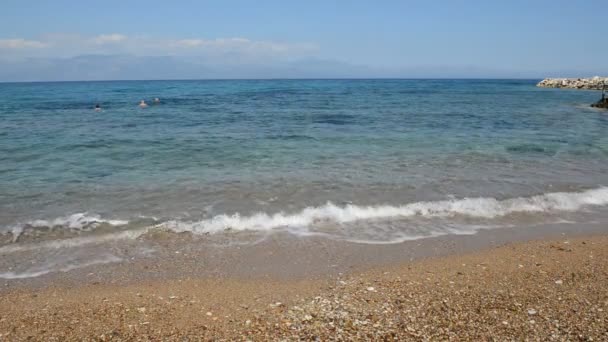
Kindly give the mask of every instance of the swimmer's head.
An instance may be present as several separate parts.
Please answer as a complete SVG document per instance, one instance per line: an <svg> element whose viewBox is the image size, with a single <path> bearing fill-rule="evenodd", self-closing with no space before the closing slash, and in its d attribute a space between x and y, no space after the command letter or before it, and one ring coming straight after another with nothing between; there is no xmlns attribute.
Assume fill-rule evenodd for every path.
<svg viewBox="0 0 608 342"><path fill-rule="evenodd" d="M160 102L160 99L158 98L154 98L154 102Z"/></svg>

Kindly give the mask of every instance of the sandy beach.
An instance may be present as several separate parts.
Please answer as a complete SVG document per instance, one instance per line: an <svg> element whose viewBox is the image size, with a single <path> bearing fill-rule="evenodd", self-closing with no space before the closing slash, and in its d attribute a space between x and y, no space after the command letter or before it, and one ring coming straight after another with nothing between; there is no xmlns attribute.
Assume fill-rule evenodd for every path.
<svg viewBox="0 0 608 342"><path fill-rule="evenodd" d="M475 252L456 253L448 256L428 258L313 277L251 277L247 279L221 276L188 277L160 280L132 280L123 284L102 281L56 284L44 288L5 286L0 298L0 340L199 340L282 340L313 339L422 340L605 340L608 336L608 236L601 234L581 237L563 236L557 238L505 244Z"/></svg>
<svg viewBox="0 0 608 342"><path fill-rule="evenodd" d="M167 1L18 1L4 0L0 13L0 341L608 341L608 77L605 1L349 1L189 1L185 4Z"/></svg>

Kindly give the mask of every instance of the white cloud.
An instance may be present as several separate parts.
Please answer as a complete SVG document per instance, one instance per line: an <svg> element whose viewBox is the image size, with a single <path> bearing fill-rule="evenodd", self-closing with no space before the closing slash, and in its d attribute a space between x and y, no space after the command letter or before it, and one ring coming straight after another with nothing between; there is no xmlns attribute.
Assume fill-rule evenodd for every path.
<svg viewBox="0 0 608 342"><path fill-rule="evenodd" d="M191 39L171 40L167 41L169 46L178 47L192 48L199 47L216 48L235 47L249 47L257 43L245 38L236 38L220 38L208 40L204 39Z"/></svg>
<svg viewBox="0 0 608 342"><path fill-rule="evenodd" d="M166 57L185 58L193 64L206 65L250 65L279 63L304 58L312 57L320 51L316 45L307 43L298 43L248 39L241 37L222 38L182 37L156 37L145 35L130 35L115 33L90 36L63 33L61 34L49 34L39 37L35 40L15 39L4 39L0 35L0 58L9 59L16 61L34 58L43 59L63 59L68 60L73 57L94 55L99 56ZM111 63L118 63L115 59Z"/></svg>
<svg viewBox="0 0 608 342"><path fill-rule="evenodd" d="M180 39L182 40L178 40L174 41L172 45L176 47L184 47L186 48L199 47L205 44L205 41L200 39Z"/></svg>
<svg viewBox="0 0 608 342"><path fill-rule="evenodd" d="M96 44L116 43L125 41L129 38L125 35L115 33L113 34L103 34L93 38L93 42Z"/></svg>
<svg viewBox="0 0 608 342"><path fill-rule="evenodd" d="M218 38L186 37L155 37L143 35L129 35L118 33L111 33L92 36L84 36L77 34L62 33L60 34L49 34L42 36L37 40L13 39L0 39L0 48L7 52L9 48L13 58L25 58L29 57L44 58L68 58L83 55L115 55L191 57L205 62L210 60L231 61L238 63L252 63L263 61L309 57L318 51L318 47L314 44L253 40L241 37Z"/></svg>
<svg viewBox="0 0 608 342"><path fill-rule="evenodd" d="M281 43L266 41L253 41L249 39L238 37L234 38L220 38L208 40L204 39L186 39L162 41L157 42L159 47L179 48L188 49L196 49L208 51L213 51L217 52L228 51L256 52L275 53L285 53L294 52L313 51L319 48L313 44L295 44Z"/></svg>
<svg viewBox="0 0 608 342"><path fill-rule="evenodd" d="M0 49L15 49L38 48L43 48L48 46L50 44L39 41L33 40L27 40L19 38L17 39L0 39Z"/></svg>

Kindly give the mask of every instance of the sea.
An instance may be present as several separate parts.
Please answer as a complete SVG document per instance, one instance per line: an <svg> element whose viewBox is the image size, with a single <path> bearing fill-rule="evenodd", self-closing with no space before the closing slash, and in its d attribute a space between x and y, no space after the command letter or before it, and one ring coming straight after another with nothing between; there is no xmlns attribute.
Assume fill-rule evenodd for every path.
<svg viewBox="0 0 608 342"><path fill-rule="evenodd" d="M0 83L0 260L0 279L28 278L105 263L127 262L135 254L140 257L155 253L146 242L161 232L164 239L188 234L228 246L254 243L280 232L298 238L315 237L359 244L392 244L444 235L476 234L479 230L552 224L608 223L608 111L588 107L600 97L597 91L536 88L537 80L464 80L359 79L353 80L226 80ZM114 248L122 241L129 241L129 248ZM141 99L148 102L148 108L137 107Z"/></svg>

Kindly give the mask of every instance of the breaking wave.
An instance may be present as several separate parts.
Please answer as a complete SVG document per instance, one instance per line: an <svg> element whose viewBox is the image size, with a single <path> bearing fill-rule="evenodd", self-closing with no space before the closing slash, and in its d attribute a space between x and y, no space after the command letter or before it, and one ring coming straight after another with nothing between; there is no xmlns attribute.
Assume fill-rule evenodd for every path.
<svg viewBox="0 0 608 342"><path fill-rule="evenodd" d="M63 227L71 229L82 229L93 228L98 225L104 223L115 226L120 225L125 225L129 223L129 221L123 220L112 220L102 219L97 215L91 215L87 213L77 213L72 215L58 218L49 221L45 220L36 220L28 222L26 225L34 228L44 228Z"/></svg>
<svg viewBox="0 0 608 342"><path fill-rule="evenodd" d="M92 230L103 224L114 226L122 226L126 225L130 222L126 220L115 220L101 219L99 215L95 215L86 213L77 213L68 216L56 218L52 220L35 220L27 222L25 224L13 226L8 230L12 235L13 242L16 242L23 233L27 230L56 229L85 230Z"/></svg>
<svg viewBox="0 0 608 342"><path fill-rule="evenodd" d="M375 220L380 221L461 217L487 220L515 214L546 214L578 211L587 207L608 205L608 186L579 192L560 192L501 200L493 198L471 198L418 202L396 206L392 205L362 206L351 204L340 206L330 203L315 207L307 207L297 213L287 213L281 212L270 214L262 212L247 216L222 214L208 219L196 221L170 220L161 222L152 218L145 227L140 225L135 229L129 228L127 220L112 220L102 219L98 216L81 213L49 221L43 220L32 221L12 229L13 241L27 229L66 229L88 231L103 224L121 228L120 232L95 236L84 236L63 240L47 241L41 245L47 248L58 248L93 243L106 240L127 239L135 239L150 231L161 230L179 233L188 232L195 234L211 234L226 231L249 231L268 232L282 228L297 235L304 235L308 233L325 235L323 227ZM20 249L27 248L29 244L18 246L1 246L0 251L7 252L15 248ZM348 236L348 225L342 228ZM32 248L41 244L31 244Z"/></svg>
<svg viewBox="0 0 608 342"><path fill-rule="evenodd" d="M326 223L347 223L364 220L375 220L417 217L429 218L436 217L447 217L460 215L475 218L491 219L518 213L548 213L562 211L577 211L586 206L599 206L608 204L608 186L595 189L573 193L561 192L502 200L498 200L494 198L471 198L425 202L418 202L397 206L388 205L372 206L364 206L352 205L340 206L330 203L317 207L308 207L295 214L287 214L282 212L270 215L266 213L258 213L250 216L232 215L219 215L210 219L193 222L188 222L173 220L161 223L155 227L178 232L207 233L214 233L227 230L246 230L267 231L283 227L304 227Z"/></svg>

